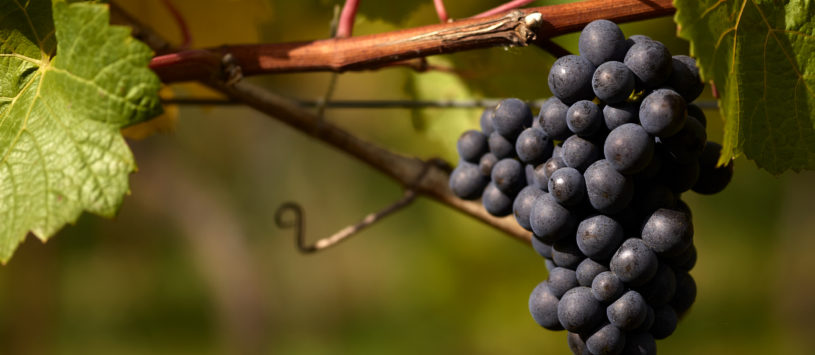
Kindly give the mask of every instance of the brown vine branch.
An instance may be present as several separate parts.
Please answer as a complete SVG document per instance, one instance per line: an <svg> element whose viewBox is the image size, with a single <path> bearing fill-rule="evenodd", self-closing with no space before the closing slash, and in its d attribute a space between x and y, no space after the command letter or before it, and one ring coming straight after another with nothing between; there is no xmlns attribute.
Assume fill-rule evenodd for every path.
<svg viewBox="0 0 815 355"><path fill-rule="evenodd" d="M272 73L318 71L335 71L363 70L393 62L439 54L497 46L523 46L535 39L542 40L579 30L593 20L604 18L619 23L653 18L672 14L675 10L671 0L591 0L580 2L522 9L481 18L474 18L378 34L345 38L336 38L303 42L225 46L218 48L184 51L155 57L150 65L165 83L192 80L208 80L219 71L220 57L229 52L247 76Z"/></svg>

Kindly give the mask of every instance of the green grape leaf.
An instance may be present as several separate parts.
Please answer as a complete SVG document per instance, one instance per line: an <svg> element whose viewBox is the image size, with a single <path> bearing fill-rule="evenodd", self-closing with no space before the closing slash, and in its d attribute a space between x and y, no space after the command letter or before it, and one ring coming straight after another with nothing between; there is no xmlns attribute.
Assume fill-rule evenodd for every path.
<svg viewBox="0 0 815 355"><path fill-rule="evenodd" d="M691 41L691 54L697 58L703 78L714 82L720 95L720 108L725 121L723 147L721 163L742 153L761 167L774 174L779 174L789 169L796 171L815 168L815 42L813 17L815 6L811 1L799 0L780 1L764 0L727 1L723 0L674 0L677 11L674 19L679 26L679 36Z"/></svg>
<svg viewBox="0 0 815 355"><path fill-rule="evenodd" d="M150 49L130 36L128 28L109 25L108 5L93 3L39 0L0 0L0 141L0 261L5 263L29 231L44 241L66 224L75 222L83 210L107 217L114 216L128 188L128 176L136 167L132 154L119 131L123 127L148 119L161 112L158 91L161 83L147 66L152 55Z"/></svg>

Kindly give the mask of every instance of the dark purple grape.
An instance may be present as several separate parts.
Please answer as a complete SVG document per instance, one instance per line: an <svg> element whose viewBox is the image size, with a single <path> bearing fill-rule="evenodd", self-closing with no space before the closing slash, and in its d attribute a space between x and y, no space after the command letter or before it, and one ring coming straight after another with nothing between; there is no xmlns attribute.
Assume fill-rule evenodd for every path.
<svg viewBox="0 0 815 355"><path fill-rule="evenodd" d="M489 178L491 174L493 166L498 162L498 158L492 153L486 153L479 159L478 167L482 175Z"/></svg>
<svg viewBox="0 0 815 355"><path fill-rule="evenodd" d="M528 305L530 313L535 321L544 328L551 330L562 330L563 328L558 319L558 306L559 300L554 295L549 288L548 283L545 281L538 284L534 289L530 295Z"/></svg>
<svg viewBox="0 0 815 355"><path fill-rule="evenodd" d="M704 88L704 84L701 80L696 62L693 58L683 55L677 55L672 57L672 72L668 80L667 84L685 98L686 102L691 102L700 96Z"/></svg>
<svg viewBox="0 0 815 355"><path fill-rule="evenodd" d="M493 116L493 126L496 132L509 139L513 139L519 135L525 128L531 127L532 123L532 114L528 105L524 102L515 98L503 99L496 107Z"/></svg>
<svg viewBox="0 0 815 355"><path fill-rule="evenodd" d="M460 198L470 200L475 200L480 196L489 181L489 179L481 174L481 172L477 165L464 161L460 161L458 166L453 171L450 176L449 186L453 193Z"/></svg>
<svg viewBox="0 0 815 355"><path fill-rule="evenodd" d="M492 215L500 217L509 215L512 211L513 198L506 194L496 187L494 183L490 182L483 191L482 198L482 203L486 210Z"/></svg>
<svg viewBox="0 0 815 355"><path fill-rule="evenodd" d="M598 274L592 282L592 295L599 301L606 304L615 301L621 296L622 296L626 289L624 284L611 270Z"/></svg>
<svg viewBox="0 0 815 355"><path fill-rule="evenodd" d="M597 275L603 272L608 271L607 267L589 258L585 258L577 267L575 271L575 275L577 279L578 285L584 286L591 287L594 279Z"/></svg>
<svg viewBox="0 0 815 355"><path fill-rule="evenodd" d="M674 135L669 137L660 139L666 151L673 160L681 164L688 164L696 162L701 155L707 140L705 129L694 117L688 117L682 129Z"/></svg>
<svg viewBox="0 0 815 355"><path fill-rule="evenodd" d="M535 251L545 259L552 259L552 248L551 244L544 243L537 238L531 238L531 243Z"/></svg>
<svg viewBox="0 0 815 355"><path fill-rule="evenodd" d="M566 114L569 108L569 106L565 104L556 97L553 97L546 100L542 106L537 119L541 128L551 139L562 140L566 139L571 133L568 128L566 121Z"/></svg>
<svg viewBox="0 0 815 355"><path fill-rule="evenodd" d="M604 122L607 129L612 130L626 123L638 123L638 115L639 107L629 102L622 102L622 103L606 105L603 109Z"/></svg>
<svg viewBox="0 0 815 355"><path fill-rule="evenodd" d="M571 105L568 110L566 116L567 125L570 131L582 137L588 137L593 135L602 127L603 119L600 108L596 104L591 101L585 100L580 100Z"/></svg>
<svg viewBox="0 0 815 355"><path fill-rule="evenodd" d="M482 133L476 130L469 130L462 133L457 142L457 150L460 158L466 161L474 163L478 163L482 155L488 152L487 137Z"/></svg>
<svg viewBox="0 0 815 355"><path fill-rule="evenodd" d="M619 61L623 59L627 49L625 37L619 27L614 23L610 21L601 19L593 21L586 25L580 34L578 42L578 48L581 55L590 61L593 65L598 66L605 62L612 61Z"/></svg>
<svg viewBox="0 0 815 355"><path fill-rule="evenodd" d="M647 304L643 297L636 291L631 290L625 293L619 298L606 308L606 314L609 321L615 326L624 330L631 330L640 326L647 316Z"/></svg>
<svg viewBox="0 0 815 355"><path fill-rule="evenodd" d="M693 187L693 191L702 194L714 194L723 190L729 183L732 178L733 172L733 161L731 160L725 165L716 167L721 153L722 146L714 142L707 142L703 151L699 159L699 163L700 171L698 180Z"/></svg>
<svg viewBox="0 0 815 355"><path fill-rule="evenodd" d="M543 130L536 128L528 128L521 133L517 139L515 145L515 150L520 160L525 163L532 164L538 164L542 163L551 157L553 146L552 142Z"/></svg>
<svg viewBox="0 0 815 355"><path fill-rule="evenodd" d="M498 159L502 159L511 157L514 153L514 143L510 141L506 138L497 132L492 132L488 138L488 144L490 152Z"/></svg>
<svg viewBox="0 0 815 355"><path fill-rule="evenodd" d="M661 208L673 208L676 202L676 198L674 194L669 188L662 184L657 182L643 182L638 185L632 203L637 213L647 216L651 215L655 211Z"/></svg>
<svg viewBox="0 0 815 355"><path fill-rule="evenodd" d="M570 349L574 355L593 355L589 351L584 341L579 334L569 332L567 338L568 345Z"/></svg>
<svg viewBox="0 0 815 355"><path fill-rule="evenodd" d="M498 189L510 196L514 196L525 184L526 180L523 166L517 160L508 158L497 161L492 170L491 177L492 181Z"/></svg>
<svg viewBox="0 0 815 355"><path fill-rule="evenodd" d="M707 120L705 115L702 109L698 105L691 103L686 104L687 116L696 118L699 123L705 128Z"/></svg>
<svg viewBox="0 0 815 355"><path fill-rule="evenodd" d="M627 66L621 62L617 61L609 61L598 66L593 75L592 80L592 87L595 94L602 101L610 104L621 103L628 99L635 88L635 76Z"/></svg>
<svg viewBox="0 0 815 355"><path fill-rule="evenodd" d="M692 243L691 246L687 248L682 252L675 256L668 258L667 259L671 266L678 271L684 271L686 272L692 270L696 263L698 257L696 248Z"/></svg>
<svg viewBox="0 0 815 355"><path fill-rule="evenodd" d="M602 307L600 303L591 295L591 288L580 286L571 289L565 293L558 304L558 318L561 324L566 330L576 333L585 333L590 331L600 324L603 318Z"/></svg>
<svg viewBox="0 0 815 355"><path fill-rule="evenodd" d="M661 42L653 41L642 41L631 46L626 53L624 60L625 65L632 71L644 88L648 89L658 87L668 79L672 71L671 61L672 57L667 49Z"/></svg>
<svg viewBox="0 0 815 355"><path fill-rule="evenodd" d="M582 174L577 169L567 167L556 170L549 179L548 186L548 190L551 196L560 204L566 206L573 206L585 200L586 192L585 182Z"/></svg>
<svg viewBox="0 0 815 355"><path fill-rule="evenodd" d="M639 332L637 333L628 333L626 337L626 343L622 353L626 355L656 355L657 353L656 344L653 336L647 332Z"/></svg>
<svg viewBox="0 0 815 355"><path fill-rule="evenodd" d="M691 245L693 234L693 226L688 215L683 212L667 209L658 209L647 219L641 234L642 240L648 247L656 253L663 255L676 255L683 251Z"/></svg>
<svg viewBox="0 0 815 355"><path fill-rule="evenodd" d="M642 102L640 106L639 115L640 122L645 131L653 135L660 137L669 137L679 132L685 124L686 118L686 105L685 101L679 94L672 90L668 89L658 89L649 94Z"/></svg>
<svg viewBox="0 0 815 355"><path fill-rule="evenodd" d="M575 287L579 286L576 277L576 271L561 267L557 267L549 271L549 276L547 280L551 292L558 298L559 298L569 290Z"/></svg>
<svg viewBox="0 0 815 355"><path fill-rule="evenodd" d="M626 123L612 130L608 135L604 144L604 154L607 161L618 171L625 174L633 174L642 171L650 162L654 154L654 140L640 125L633 123Z"/></svg>
<svg viewBox="0 0 815 355"><path fill-rule="evenodd" d="M654 324L650 327L650 332L655 339L664 339L671 335L675 331L678 321L678 316L674 309L668 305L664 305L655 309L654 320Z"/></svg>
<svg viewBox="0 0 815 355"><path fill-rule="evenodd" d="M676 280L674 272L671 268L664 263L660 263L657 271L654 277L647 283L637 288L637 289L649 305L656 307L664 305L671 301L673 299L676 289Z"/></svg>
<svg viewBox="0 0 815 355"><path fill-rule="evenodd" d="M543 168L544 177L546 177L546 186L548 191L548 181L555 171L556 171L567 166L561 157L554 156L548 160L544 163Z"/></svg>
<svg viewBox="0 0 815 355"><path fill-rule="evenodd" d="M603 215L597 215L581 221L578 226L576 240L578 246L582 253L591 258L598 260L609 260L623 241L623 229L622 225L610 217Z"/></svg>
<svg viewBox="0 0 815 355"><path fill-rule="evenodd" d="M647 306L647 311L645 320L642 322L640 326L633 330L631 331L634 332L645 332L649 331L653 324L655 319L655 313L653 307L650 305Z"/></svg>
<svg viewBox="0 0 815 355"><path fill-rule="evenodd" d="M557 59L551 68L548 77L548 85L551 92L565 104L570 104L580 100L590 100L594 98L594 94L591 87L591 78L596 67L587 59L583 57L574 55L567 55Z"/></svg>
<svg viewBox="0 0 815 355"><path fill-rule="evenodd" d="M690 190L697 182L700 176L700 164L696 162L693 162L689 164L680 164L669 161L662 166L657 179L661 181L670 189L676 193L681 193Z"/></svg>
<svg viewBox="0 0 815 355"><path fill-rule="evenodd" d="M485 136L489 136L494 130L493 123L494 107L488 107L484 109L480 118L480 126L482 131Z"/></svg>
<svg viewBox="0 0 815 355"><path fill-rule="evenodd" d="M610 270L616 274L622 281L633 286L641 285L649 281L656 273L658 266L658 260L656 255L640 238L629 238L624 242L613 256L610 262Z"/></svg>
<svg viewBox="0 0 815 355"><path fill-rule="evenodd" d="M690 308L695 301L697 289L694 279L686 272L676 274L677 283L675 295L671 301L670 304L679 316L685 314Z"/></svg>
<svg viewBox="0 0 815 355"><path fill-rule="evenodd" d="M598 355L616 355L621 353L625 344L625 333L615 326L610 324L606 324L589 336L585 343L590 353Z"/></svg>
<svg viewBox="0 0 815 355"><path fill-rule="evenodd" d="M602 154L601 149L594 143L586 139L580 137L576 135L572 135L563 142L562 157L564 163L568 166L576 169L582 172L590 165L599 159Z"/></svg>
<svg viewBox="0 0 815 355"><path fill-rule="evenodd" d="M653 41L650 37L643 35L631 35L626 41L626 50L628 50L635 44L640 42L649 41Z"/></svg>
<svg viewBox="0 0 815 355"><path fill-rule="evenodd" d="M531 231L531 227L529 224L529 216L533 205L536 199L542 196L545 192L533 186L526 186L517 195L513 203L513 213L520 226Z"/></svg>
<svg viewBox="0 0 815 355"><path fill-rule="evenodd" d="M585 255L583 255L577 247L574 241L570 238L564 238L557 241L553 244L552 255L553 260L558 266L570 269L575 270L580 263L585 259Z"/></svg>
<svg viewBox="0 0 815 355"><path fill-rule="evenodd" d="M604 159L594 163L586 169L584 176L586 183L587 193L591 206L602 213L613 214L618 212L627 207L633 196L633 182L620 173L607 161Z"/></svg>
<svg viewBox="0 0 815 355"><path fill-rule="evenodd" d="M560 239L573 234L574 230L574 220L569 211L564 207L558 204L556 200L548 194L537 199L533 205L530 215L530 225L535 235L543 241L548 243L552 243Z"/></svg>

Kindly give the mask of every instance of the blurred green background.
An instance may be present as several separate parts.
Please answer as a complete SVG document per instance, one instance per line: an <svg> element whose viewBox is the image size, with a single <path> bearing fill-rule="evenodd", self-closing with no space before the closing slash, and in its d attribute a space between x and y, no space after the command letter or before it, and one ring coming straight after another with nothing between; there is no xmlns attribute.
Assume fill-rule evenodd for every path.
<svg viewBox="0 0 815 355"><path fill-rule="evenodd" d="M471 218L424 198L345 243L316 255L301 255L295 250L292 231L276 228L273 213L283 201L298 201L306 210L306 233L310 241L330 234L399 198L399 186L368 166L259 113L240 107L187 107L180 107L175 132L130 142L141 170L132 176L132 191L114 221L86 215L44 245L31 236L0 271L0 353L16 354L568 354L565 333L541 330L527 313L527 294L547 275L543 260L530 248ZM698 300L671 338L658 342L659 354L815 354L815 213L815 173L771 176L740 158L732 184L716 196L684 195L694 214L698 263L692 273L698 284ZM334 99L434 99L516 97L535 100L549 96L545 75L554 58L536 47L479 50L431 59L433 63L455 67L456 73L416 73L403 68L340 75ZM228 43L274 42L326 38L336 1L206 0L173 0L190 25L195 48ZM455 159L454 141L463 129L477 126L479 110L328 109L327 119L369 140L405 154ZM363 1L354 34L373 33L438 22L430 0L402 0L394 2ZM310 72L251 79L288 97L313 100L324 96L331 74ZM177 26L159 0L117 2L173 40L180 38ZM666 43L674 54L687 53L688 44L678 39L670 17L623 25L625 34L647 34ZM446 1L453 18L465 17L501 4L502 0ZM721 120L716 110L707 110L709 139L721 141ZM208 94L194 85L177 85L172 90L177 98ZM554 39L576 53L577 34ZM700 100L712 100L708 90Z"/></svg>

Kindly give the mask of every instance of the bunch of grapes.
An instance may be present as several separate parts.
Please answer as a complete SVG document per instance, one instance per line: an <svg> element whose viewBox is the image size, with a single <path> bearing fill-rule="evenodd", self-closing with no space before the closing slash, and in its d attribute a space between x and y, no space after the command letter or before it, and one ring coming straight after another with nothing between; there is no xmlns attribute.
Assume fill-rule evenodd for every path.
<svg viewBox="0 0 815 355"><path fill-rule="evenodd" d="M462 199L480 199L488 212L496 216L513 215L522 227L533 232L532 246L544 259L550 276L531 291L528 307L535 321L548 330L568 330L568 342L574 354L656 354L655 339L664 339L673 333L679 320L689 309L696 298L696 285L689 273L697 259L690 208L680 198L689 189L701 194L714 194L725 188L732 176L732 163L718 167L721 145L706 140L706 119L701 109L692 103L704 89L694 59L682 55L672 56L663 44L640 34L626 39L618 26L611 21L597 20L586 26L579 36L580 55L561 56L549 71L548 84L554 96L546 101L535 118L527 104L517 99L507 99L481 114L481 129L464 132L458 140L459 163L449 180L451 190Z"/></svg>

